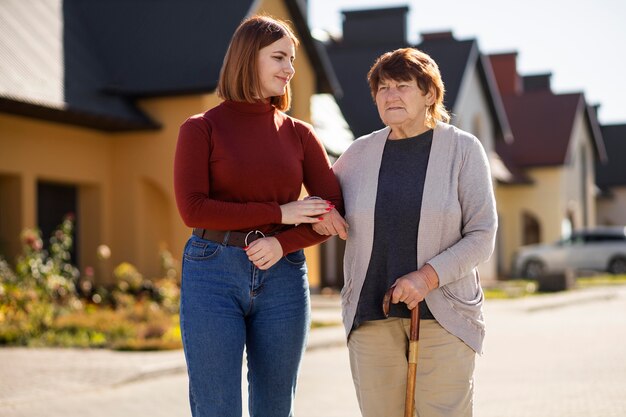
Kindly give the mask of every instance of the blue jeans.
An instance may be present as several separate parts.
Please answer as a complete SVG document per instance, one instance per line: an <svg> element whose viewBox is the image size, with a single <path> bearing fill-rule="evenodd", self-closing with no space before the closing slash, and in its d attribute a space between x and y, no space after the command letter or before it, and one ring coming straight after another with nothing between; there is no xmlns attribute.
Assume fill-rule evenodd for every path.
<svg viewBox="0 0 626 417"><path fill-rule="evenodd" d="M192 236L185 247L183 259L180 321L189 378L190 403L193 417L238 417L242 416L241 391L242 359L245 345L247 355L249 395L249 412L251 417L293 417L293 404L298 370L305 347L310 323L310 306L306 263L302 250L287 255L266 271L259 270L250 262L242 248L230 246Z"/></svg>

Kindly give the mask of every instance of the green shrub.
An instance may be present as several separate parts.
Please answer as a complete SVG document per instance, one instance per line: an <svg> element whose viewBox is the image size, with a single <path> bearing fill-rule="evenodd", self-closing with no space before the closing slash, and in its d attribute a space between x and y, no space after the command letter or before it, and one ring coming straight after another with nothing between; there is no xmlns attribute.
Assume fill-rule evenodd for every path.
<svg viewBox="0 0 626 417"><path fill-rule="evenodd" d="M15 272L0 256L0 345L79 347L102 347L122 349L165 349L181 347L180 332L178 325L178 311L180 292L174 260L166 250L161 252L161 265L163 277L153 281L145 279L135 267L128 263L122 263L114 269L115 284L108 287L94 285L93 268L87 267L82 275L71 262L73 218L68 215L50 237L49 250L45 251L39 230L25 230L21 236L23 250L16 263ZM110 250L104 244L98 248L98 258L110 257Z"/></svg>

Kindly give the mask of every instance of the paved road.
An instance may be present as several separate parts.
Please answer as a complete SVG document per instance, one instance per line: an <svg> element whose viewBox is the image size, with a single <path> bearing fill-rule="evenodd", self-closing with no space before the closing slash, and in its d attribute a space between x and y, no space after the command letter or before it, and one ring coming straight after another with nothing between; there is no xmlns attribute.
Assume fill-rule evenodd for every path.
<svg viewBox="0 0 626 417"><path fill-rule="evenodd" d="M489 301L486 307L489 330L485 345L485 355L477 361L475 416L483 417L626 417L626 286L511 301ZM133 355L134 373L122 365L129 355L103 351L32 351L19 350L0 350L0 417L125 417L188 417L186 376L180 368L180 352ZM300 379L296 408L297 417L359 417L350 377L346 350L341 343L341 329L317 333L313 340L327 339L307 352ZM60 364L71 357L76 364L76 375L80 375L80 370L90 366L92 378L83 377L81 383L69 378L59 378L57 386L50 386L58 369L52 366L55 356ZM45 354L50 366L42 370L41 366L27 367L29 356L34 364L38 357ZM107 377L111 383L103 384L101 363L108 363L115 374ZM20 388L29 381L34 385L32 390ZM22 373L6 371L20 368ZM329 317L337 312L329 309Z"/></svg>
<svg viewBox="0 0 626 417"><path fill-rule="evenodd" d="M489 317L489 330L484 356L478 360L477 372L476 415L483 417L625 417L626 412L626 292L623 287L603 292L596 291L595 297L584 298L577 302L567 302L567 295L558 303L541 304L541 300L491 303L488 309Z"/></svg>

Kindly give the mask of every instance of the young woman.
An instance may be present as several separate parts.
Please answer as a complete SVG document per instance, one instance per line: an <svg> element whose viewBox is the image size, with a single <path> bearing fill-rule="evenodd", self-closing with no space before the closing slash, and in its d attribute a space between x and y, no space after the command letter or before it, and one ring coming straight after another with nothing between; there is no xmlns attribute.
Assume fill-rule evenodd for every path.
<svg viewBox="0 0 626 417"><path fill-rule="evenodd" d="M293 62L298 41L285 22L267 17L252 17L242 22L233 36L222 67L217 93L225 101L203 114L192 116L181 126L175 157L175 188L178 207L185 224L195 229L184 250L182 274L181 327L189 377L191 410L194 417L241 417L241 372L244 347L247 355L250 417L292 417L296 379L309 328L309 297L306 264L302 248L326 240L311 229L311 223L319 222L325 214L342 207L341 192L323 147L310 125L284 114L290 104L289 83L294 74ZM310 194L323 198L298 200L303 184Z"/></svg>

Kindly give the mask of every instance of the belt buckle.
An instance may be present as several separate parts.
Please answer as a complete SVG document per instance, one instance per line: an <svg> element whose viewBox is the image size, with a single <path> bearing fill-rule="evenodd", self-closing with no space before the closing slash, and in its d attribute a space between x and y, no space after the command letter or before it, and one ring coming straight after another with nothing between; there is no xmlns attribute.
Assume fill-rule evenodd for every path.
<svg viewBox="0 0 626 417"><path fill-rule="evenodd" d="M244 240L244 243L247 248L248 244L248 239L251 234L257 235L261 235L264 239L266 237L264 233L258 230L254 230L247 233ZM255 239L252 241L256 240L258 239Z"/></svg>

